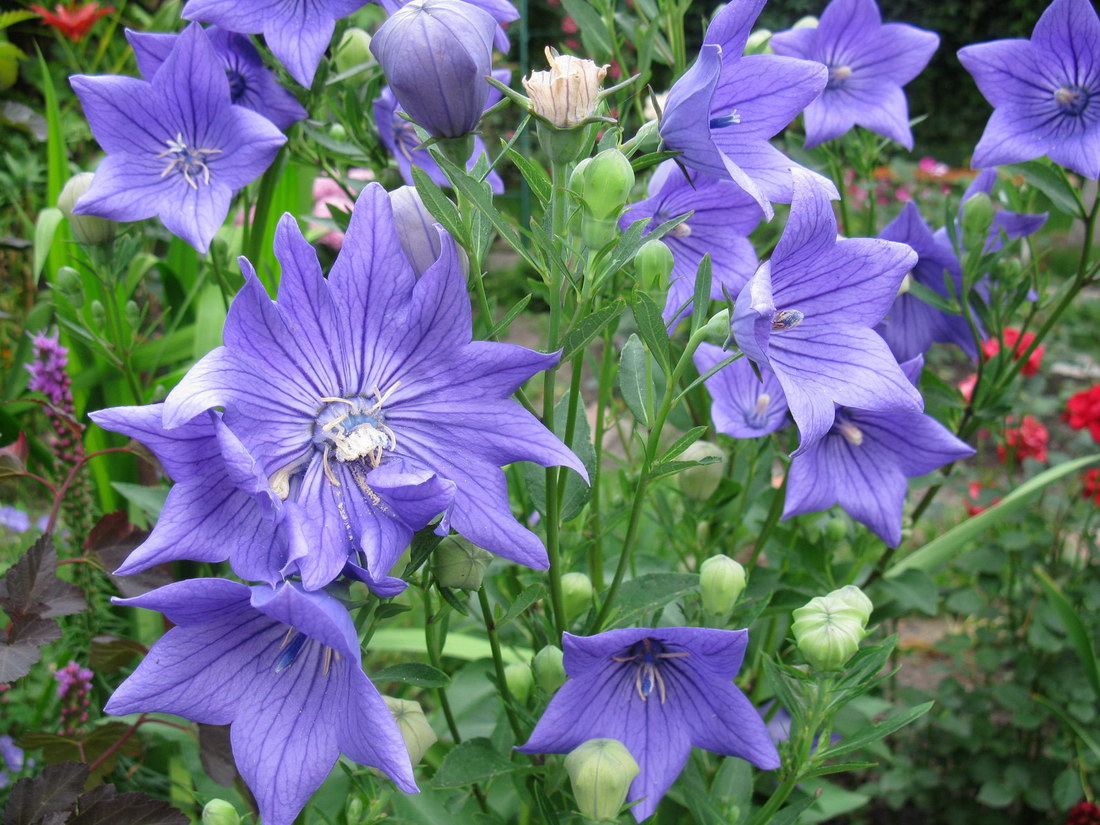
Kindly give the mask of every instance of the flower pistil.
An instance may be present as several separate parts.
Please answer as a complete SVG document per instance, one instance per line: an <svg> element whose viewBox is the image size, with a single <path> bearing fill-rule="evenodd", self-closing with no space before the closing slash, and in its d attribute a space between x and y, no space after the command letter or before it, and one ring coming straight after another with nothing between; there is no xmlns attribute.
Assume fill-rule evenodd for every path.
<svg viewBox="0 0 1100 825"><path fill-rule="evenodd" d="M691 654L685 651L668 652L664 644L652 638L645 638L631 646L621 655L611 657L613 661L625 663L636 662L635 688L642 701L647 701L654 688L657 687L662 705L667 701L666 686L659 665L662 660L687 657Z"/></svg>
<svg viewBox="0 0 1100 825"><path fill-rule="evenodd" d="M201 171L203 181L206 185L210 183L210 170L206 162L208 156L222 153L222 149L202 148L191 149L181 133L177 133L176 138L165 141L168 149L156 155L157 158L166 158L168 162L160 177L165 178L174 171L178 170L193 189L198 190L196 179Z"/></svg>

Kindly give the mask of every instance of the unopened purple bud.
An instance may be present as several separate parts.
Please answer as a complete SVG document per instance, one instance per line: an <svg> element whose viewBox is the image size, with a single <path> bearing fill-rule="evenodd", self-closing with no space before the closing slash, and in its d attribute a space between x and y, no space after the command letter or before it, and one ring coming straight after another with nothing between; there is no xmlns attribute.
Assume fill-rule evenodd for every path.
<svg viewBox="0 0 1100 825"><path fill-rule="evenodd" d="M435 138L457 138L469 134L476 128L485 108L490 88L485 78L492 70L492 53L496 22L488 13L477 7L458 0L413 0L393 14L377 32L370 47L403 111Z"/></svg>
<svg viewBox="0 0 1100 825"><path fill-rule="evenodd" d="M389 192L393 213L395 226L400 243L405 254L417 275L422 276L437 260L441 251L441 243L436 221L424 205L415 187L404 186Z"/></svg>

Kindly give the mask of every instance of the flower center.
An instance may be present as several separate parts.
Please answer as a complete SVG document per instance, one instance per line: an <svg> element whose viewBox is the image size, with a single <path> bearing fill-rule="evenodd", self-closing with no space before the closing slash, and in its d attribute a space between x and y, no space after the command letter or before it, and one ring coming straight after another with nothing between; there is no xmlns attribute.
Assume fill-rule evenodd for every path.
<svg viewBox="0 0 1100 825"><path fill-rule="evenodd" d="M785 309L776 312L773 316L771 327L773 331L779 332L792 329L800 324L805 318L804 313L796 309Z"/></svg>
<svg viewBox="0 0 1100 825"><path fill-rule="evenodd" d="M243 97L247 89L247 83L244 76L238 71L234 69L228 69L226 73L230 88L231 100L234 103L238 103Z"/></svg>
<svg viewBox="0 0 1100 825"><path fill-rule="evenodd" d="M852 75L853 71L851 67L847 65L833 66L829 67L827 89L837 89L846 80Z"/></svg>
<svg viewBox="0 0 1100 825"><path fill-rule="evenodd" d="M737 109L733 109L730 113L710 119L710 128L715 129L725 128L731 125L741 123L741 117Z"/></svg>
<svg viewBox="0 0 1100 825"><path fill-rule="evenodd" d="M177 133L176 138L164 141L169 148L155 156L167 160L167 165L159 177L164 178L175 172L181 174L189 185L194 189L198 190L198 180L200 175L204 184L210 184L210 170L207 164L208 156L222 153L221 149L201 148L191 148L184 139L181 133Z"/></svg>
<svg viewBox="0 0 1100 825"><path fill-rule="evenodd" d="M1080 116L1089 105L1090 97L1088 90L1082 87L1073 85L1067 85L1059 88L1054 92L1054 98L1062 112L1071 116Z"/></svg>
<svg viewBox="0 0 1100 825"><path fill-rule="evenodd" d="M849 421L837 423L836 428L848 443L854 446L858 446L862 445L864 436L862 432L856 425Z"/></svg>
<svg viewBox="0 0 1100 825"><path fill-rule="evenodd" d="M669 652L663 642L647 637L629 647L619 655L611 657L614 662L631 663L635 670L635 686L637 694L643 701L647 701L655 687L658 691L662 705L666 700L666 686L661 671L661 666L667 667L666 660L687 657L691 654L685 651L677 652Z"/></svg>
<svg viewBox="0 0 1100 825"><path fill-rule="evenodd" d="M762 393L758 398L754 409L748 412L745 416L745 420L748 425L755 429L761 429L765 427L767 423L767 412L771 399L770 395L766 393Z"/></svg>

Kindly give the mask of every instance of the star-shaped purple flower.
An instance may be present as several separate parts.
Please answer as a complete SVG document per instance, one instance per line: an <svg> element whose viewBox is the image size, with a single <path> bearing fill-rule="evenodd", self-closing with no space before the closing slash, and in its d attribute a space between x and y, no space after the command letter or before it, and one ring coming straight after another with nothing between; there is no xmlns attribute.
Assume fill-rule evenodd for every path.
<svg viewBox="0 0 1100 825"><path fill-rule="evenodd" d="M279 84L274 74L265 67L258 51L247 36L214 27L205 30L215 53L222 59L229 84L231 101L259 113L283 130L306 117L307 113L290 92ZM146 79L151 78L168 57L179 35L167 33L141 33L126 29L125 34L134 51L139 70Z"/></svg>
<svg viewBox="0 0 1100 825"><path fill-rule="evenodd" d="M404 792L417 793L408 753L395 720L361 667L359 642L350 616L337 600L323 592L307 593L288 583L277 588L253 587L223 579L195 579L171 584L132 599L112 599L117 604L161 611L175 626L156 642L138 668L117 689L105 707L108 714L171 713L203 724L228 725L236 766L256 798L264 825L290 825L342 754L357 762L383 770Z"/></svg>
<svg viewBox="0 0 1100 825"><path fill-rule="evenodd" d="M749 279L757 264L756 254L748 238L764 215L755 200L733 183L693 173L687 178L671 159L658 166L648 185L649 198L631 205L619 223L624 229L638 219L651 218L648 231L668 220L689 212L694 212L691 218L675 227L663 240L673 253L674 265L663 315L665 322L672 324L691 314L696 275L703 256L709 253L712 257L711 299L723 300L726 293L734 297Z"/></svg>
<svg viewBox="0 0 1100 825"><path fill-rule="evenodd" d="M506 55L510 48L510 44L503 25L520 18L520 13L508 0L464 0L488 13L498 23L494 39L494 47ZM413 0L379 0L380 5L390 14L392 14Z"/></svg>
<svg viewBox="0 0 1100 825"><path fill-rule="evenodd" d="M913 143L906 98L902 89L924 69L939 45L939 37L933 32L898 23L883 24L876 0L832 0L826 7L816 28L798 28L774 34L770 42L776 54L824 63L828 70L828 82L821 96L808 105L804 113L807 148L841 136L857 125L889 138L911 150Z"/></svg>
<svg viewBox="0 0 1100 825"><path fill-rule="evenodd" d="M183 19L213 23L230 31L249 34L262 33L268 46L297 82L306 87L311 85L317 68L332 38L336 20L350 15L366 4L366 0L256 0L188 0L182 11Z"/></svg>
<svg viewBox="0 0 1100 825"><path fill-rule="evenodd" d="M133 221L157 216L174 233L203 253L224 221L234 192L264 173L287 138L266 118L232 102L224 65L203 29L195 23L180 34L168 57L149 81L120 76L73 75L69 80L81 102L93 134L106 153L87 192L77 202L72 211L121 221Z"/></svg>
<svg viewBox="0 0 1100 825"><path fill-rule="evenodd" d="M765 770L778 768L781 761L759 714L732 681L742 665L749 632L683 627L620 629L586 637L563 633L564 667L569 679L551 700L527 743L517 749L526 753L567 753L592 738L611 738L623 742L641 769L631 786L628 799L638 803L630 809L639 822L649 817L683 768L693 746L724 755L740 757Z"/></svg>
<svg viewBox="0 0 1100 825"><path fill-rule="evenodd" d="M794 196L787 224L770 260L762 264L736 300L732 327L738 346L763 369L770 369L779 380L802 438L796 456L831 430L836 404L878 411L922 411L923 399L901 370L885 342L873 329L883 318L896 297L901 281L917 262L917 254L906 245L878 239L861 238L837 240L837 224L830 199L805 170L794 170Z"/></svg>
<svg viewBox="0 0 1100 825"><path fill-rule="evenodd" d="M976 452L932 417L918 412L877 412L841 407L836 413L835 423L824 438L793 459L790 467L783 518L824 510L838 504L854 519L864 524L890 546L895 547L901 542L903 509L909 478L922 476L954 461L971 456ZM901 365L915 385L923 365L923 358L918 357Z"/></svg>
<svg viewBox="0 0 1100 825"><path fill-rule="evenodd" d="M762 437L775 431L786 425L788 408L783 390L774 373L764 369L758 378L748 358L741 358L725 366L704 382L712 400L711 417L718 432L740 439ZM701 376L728 357L729 353L712 344L702 343L692 357Z"/></svg>
<svg viewBox="0 0 1100 825"><path fill-rule="evenodd" d="M422 147L414 124L398 113L399 103L388 85L373 102L373 113L381 141L396 162L402 177L408 185L413 185L412 167L416 166L424 170L437 185L450 187L450 183L429 152ZM487 150L482 137L475 135L473 139L473 150L467 164L467 170L472 170L479 159ZM503 181L494 169L486 178L495 194L501 194L504 190ZM502 92L491 86L485 110L499 103ZM511 76L511 70L493 70L492 77L507 85Z"/></svg>
<svg viewBox="0 0 1100 825"><path fill-rule="evenodd" d="M972 165L979 168L1025 161L1045 155L1055 162L1091 179L1100 178L1100 19L1089 0L1054 0L1038 20L1030 39L1005 39L963 47L958 54L959 60L973 76L982 94L995 109L974 152Z"/></svg>
<svg viewBox="0 0 1100 825"><path fill-rule="evenodd" d="M445 534L451 527L482 548L531 567L544 568L549 564L542 542L512 516L502 465L522 461L565 466L586 474L578 458L510 396L527 379L557 362L559 353L545 354L512 345L471 340L471 307L454 240L440 229L442 253L418 280L401 248L386 191L373 182L359 195L341 251L327 280L322 276L316 255L289 214L277 227L275 251L283 269L277 303L272 302L243 258L246 283L229 309L223 343L195 365L165 400L164 425L173 430L209 408L223 406L225 423L238 435L283 503L291 553L308 590L330 583L350 560L371 581L386 576L414 533L442 513L438 531Z"/></svg>
<svg viewBox="0 0 1100 825"><path fill-rule="evenodd" d="M743 56L745 41L766 0L732 0L715 16L708 27L698 59L673 86L666 101L659 131L667 148L681 152L679 160L688 167L717 178L731 180L756 200L768 221L775 214L770 201L790 202L792 195L790 170L799 166L767 141L781 131L822 91L827 81L827 70L822 65L808 61L774 55ZM816 176L820 185L837 198L836 188L827 178Z"/></svg>

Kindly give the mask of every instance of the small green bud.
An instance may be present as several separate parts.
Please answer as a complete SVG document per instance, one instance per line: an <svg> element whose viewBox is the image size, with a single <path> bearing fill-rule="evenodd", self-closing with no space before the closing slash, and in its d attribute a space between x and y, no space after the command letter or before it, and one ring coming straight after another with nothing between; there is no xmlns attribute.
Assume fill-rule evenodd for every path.
<svg viewBox="0 0 1100 825"><path fill-rule="evenodd" d="M376 62L370 50L371 36L361 28L351 27L345 31L335 51L334 58L338 73L343 74L357 68L364 70ZM361 72L356 72L348 77L357 76Z"/></svg>
<svg viewBox="0 0 1100 825"><path fill-rule="evenodd" d="M414 701L384 696L384 701L394 717L408 750L411 764L415 765L419 763L425 754L437 741L437 736L426 718L420 705Z"/></svg>
<svg viewBox="0 0 1100 825"><path fill-rule="evenodd" d="M470 591L476 591L481 585L485 572L493 558L491 554L460 537L449 536L441 542L432 555L432 573L439 584L444 587Z"/></svg>
<svg viewBox="0 0 1100 825"><path fill-rule="evenodd" d="M640 771L639 766L627 748L617 739L600 738L589 740L571 751L564 760L579 811L590 820L603 821L616 819L621 811L631 784Z"/></svg>
<svg viewBox="0 0 1100 825"><path fill-rule="evenodd" d="M329 126L329 136L334 140L342 142L346 141L348 136L346 128L341 123L335 123Z"/></svg>
<svg viewBox="0 0 1100 825"><path fill-rule="evenodd" d="M854 585L848 585L828 594L828 597L837 599L858 611L865 627L875 607L872 602L860 588Z"/></svg>
<svg viewBox="0 0 1100 825"><path fill-rule="evenodd" d="M746 574L742 564L722 553L705 560L700 566L700 589L703 605L706 611L717 616L725 616L730 612L745 588L746 584Z"/></svg>
<svg viewBox="0 0 1100 825"><path fill-rule="evenodd" d="M579 193L590 215L599 220L616 219L628 200L635 181L635 175L630 162L618 148L611 148L598 153L587 165L582 175L583 189Z"/></svg>
<svg viewBox="0 0 1100 825"><path fill-rule="evenodd" d="M674 264L673 253L665 243L658 239L652 239L647 241L640 247L635 256L635 268L640 286L645 290L667 290Z"/></svg>
<svg viewBox="0 0 1100 825"><path fill-rule="evenodd" d="M547 645L538 652L534 658L532 667L537 684L546 694L553 694L568 679L563 664L563 650L553 645Z"/></svg>
<svg viewBox="0 0 1100 825"><path fill-rule="evenodd" d="M561 577L562 596L567 620L583 614L591 606L594 590L590 578L582 572L569 572Z"/></svg>
<svg viewBox="0 0 1100 825"><path fill-rule="evenodd" d="M345 815L348 825L357 825L363 819L364 811L364 805L361 797L355 796L348 801L345 810Z"/></svg>
<svg viewBox="0 0 1100 825"><path fill-rule="evenodd" d="M813 598L803 607L793 611L792 630L799 648L808 662L815 668L826 671L836 670L843 666L857 650L865 634L864 626L865 620L862 611L847 602L831 595Z"/></svg>
<svg viewBox="0 0 1100 825"><path fill-rule="evenodd" d="M992 201L987 193L981 192L966 200L963 206L963 216L962 221L964 241L969 248L984 249L986 236L993 222L994 214Z"/></svg>
<svg viewBox="0 0 1100 825"><path fill-rule="evenodd" d="M141 320L141 313L137 303L133 300L128 300L124 308L124 315L131 329L136 331L139 328Z"/></svg>
<svg viewBox="0 0 1100 825"><path fill-rule="evenodd" d="M707 340L718 343L722 345L730 338L731 332L731 325L729 308L720 311L710 318L704 326L703 333Z"/></svg>
<svg viewBox="0 0 1100 825"><path fill-rule="evenodd" d="M748 38L745 48L745 54L751 55L760 54L768 54L773 53L770 43L773 33L770 29L758 29L751 32Z"/></svg>
<svg viewBox="0 0 1100 825"><path fill-rule="evenodd" d="M202 825L239 825L240 817L234 806L225 800L216 798L207 802L202 811L201 816Z"/></svg>
<svg viewBox="0 0 1100 825"><path fill-rule="evenodd" d="M78 309L83 306L84 300L83 284L79 274L73 267L63 266L58 269L55 280L55 284L58 290Z"/></svg>
<svg viewBox="0 0 1100 825"><path fill-rule="evenodd" d="M89 306L90 315L92 322L96 327L101 329L105 327L106 323L106 313L103 303L97 299L94 299Z"/></svg>
<svg viewBox="0 0 1100 825"><path fill-rule="evenodd" d="M676 459L683 461L701 461L708 458L715 458L719 460L706 465L690 467L679 474L679 484L685 495L696 501L707 501L713 495L721 481L726 452L713 443L703 441L695 441Z"/></svg>
<svg viewBox="0 0 1100 825"><path fill-rule="evenodd" d="M525 704L529 696L534 683L534 677L530 666L525 663L512 663L505 667L504 676L507 687L512 696L521 704Z"/></svg>
<svg viewBox="0 0 1100 825"><path fill-rule="evenodd" d="M86 171L70 178L58 196L57 207L67 218L74 238L80 243L87 245L105 244L113 240L115 233L115 223L107 219L90 215L76 215L72 210L78 200L90 187L94 174Z"/></svg>
<svg viewBox="0 0 1100 825"><path fill-rule="evenodd" d="M807 15L795 22L792 28L796 29L807 28L817 28L819 25L819 18L812 15Z"/></svg>
<svg viewBox="0 0 1100 825"><path fill-rule="evenodd" d="M826 524L825 535L827 540L832 543L836 543L845 539L848 533L848 523L842 518L833 518Z"/></svg>
<svg viewBox="0 0 1100 825"><path fill-rule="evenodd" d="M638 130L634 136L623 144L624 152L634 152L638 154L643 154L658 150L660 143L659 124L655 117L655 112L651 115L646 115L654 118L646 121Z"/></svg>
<svg viewBox="0 0 1100 825"><path fill-rule="evenodd" d="M149 402L154 403L164 400L168 393L167 388L162 384L157 384L154 388Z"/></svg>

